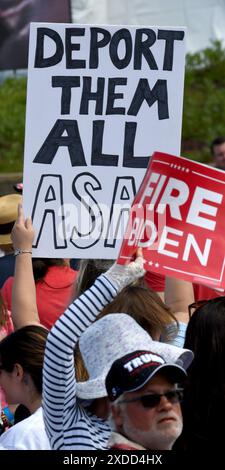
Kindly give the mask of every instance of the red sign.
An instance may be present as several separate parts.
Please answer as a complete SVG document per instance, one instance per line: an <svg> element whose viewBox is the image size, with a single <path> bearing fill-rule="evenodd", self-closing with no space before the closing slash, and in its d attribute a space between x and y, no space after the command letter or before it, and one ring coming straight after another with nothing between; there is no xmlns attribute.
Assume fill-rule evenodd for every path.
<svg viewBox="0 0 225 470"><path fill-rule="evenodd" d="M123 264L132 257L138 246L142 246L146 269L158 273L188 280L195 283L199 283L214 287L225 287L225 172L184 158L157 152L153 155L139 191L134 199L124 240L122 245L118 262Z"/></svg>

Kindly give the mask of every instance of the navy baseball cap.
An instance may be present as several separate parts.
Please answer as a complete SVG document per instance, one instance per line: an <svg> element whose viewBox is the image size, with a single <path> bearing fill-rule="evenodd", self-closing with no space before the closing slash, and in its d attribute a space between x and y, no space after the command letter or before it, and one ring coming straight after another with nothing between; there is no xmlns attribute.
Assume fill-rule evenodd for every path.
<svg viewBox="0 0 225 470"><path fill-rule="evenodd" d="M141 388L160 371L173 383L182 383L186 379L187 373L181 366L175 363L165 361L163 357L151 351L142 351L138 350L128 354L116 360L112 365L106 377L106 388L110 401L114 401L125 392L130 392L135 391Z"/></svg>

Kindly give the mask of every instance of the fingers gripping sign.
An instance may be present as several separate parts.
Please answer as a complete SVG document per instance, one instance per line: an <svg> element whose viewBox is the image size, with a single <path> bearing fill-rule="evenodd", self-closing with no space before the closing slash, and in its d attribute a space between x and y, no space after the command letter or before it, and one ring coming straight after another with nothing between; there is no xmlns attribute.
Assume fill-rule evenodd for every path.
<svg viewBox="0 0 225 470"><path fill-rule="evenodd" d="M12 230L11 237L14 249L15 249L15 254L20 254L18 253L25 252L32 253L32 245L34 238L34 231L31 219L29 218L25 218L23 210L22 204L18 204L18 216L16 221Z"/></svg>

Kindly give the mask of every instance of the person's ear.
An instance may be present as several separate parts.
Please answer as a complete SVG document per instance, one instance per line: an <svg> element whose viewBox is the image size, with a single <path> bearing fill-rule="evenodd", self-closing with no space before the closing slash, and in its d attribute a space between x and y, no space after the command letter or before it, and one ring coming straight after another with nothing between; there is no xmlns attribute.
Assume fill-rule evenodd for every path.
<svg viewBox="0 0 225 470"><path fill-rule="evenodd" d="M115 424L116 428L118 431L122 430L123 424L123 416L122 409L120 405L111 405L111 409L113 420Z"/></svg>
<svg viewBox="0 0 225 470"><path fill-rule="evenodd" d="M13 372L16 379L21 382L23 380L24 376L24 372L23 368L20 364L16 363L14 366Z"/></svg>

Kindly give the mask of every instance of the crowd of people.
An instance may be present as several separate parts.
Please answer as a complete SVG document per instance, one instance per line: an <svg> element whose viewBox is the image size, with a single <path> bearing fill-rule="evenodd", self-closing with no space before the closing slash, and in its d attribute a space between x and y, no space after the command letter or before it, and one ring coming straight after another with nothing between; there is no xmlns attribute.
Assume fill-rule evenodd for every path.
<svg viewBox="0 0 225 470"><path fill-rule="evenodd" d="M32 246L35 234L31 219L25 219L19 193L0 197L0 248L3 252L0 262L1 293L0 298L0 388L1 399L0 450L101 450L111 449L128 450L154 450L204 451L208 445L212 451L222 446L223 438L220 423L225 416L225 292L202 286L197 286L181 279L160 277L144 270L142 251L139 247L133 260L123 266L111 260L81 260L77 271L72 268L69 260L32 258ZM225 170L225 138L216 138L212 144L213 164L220 169Z"/></svg>

